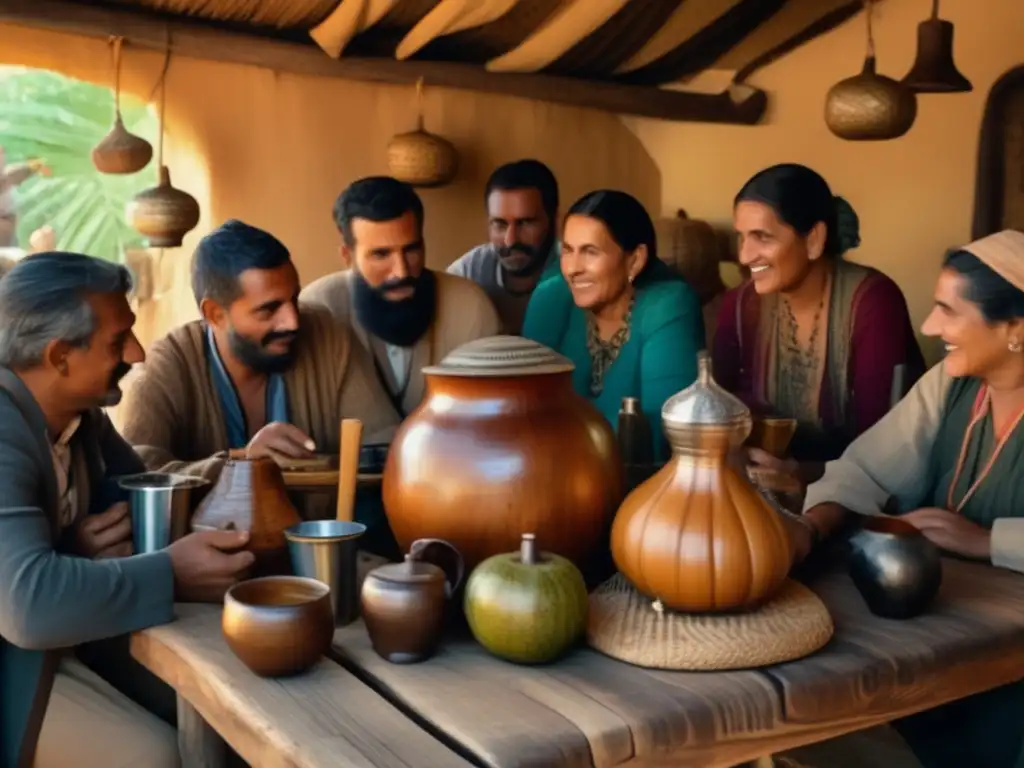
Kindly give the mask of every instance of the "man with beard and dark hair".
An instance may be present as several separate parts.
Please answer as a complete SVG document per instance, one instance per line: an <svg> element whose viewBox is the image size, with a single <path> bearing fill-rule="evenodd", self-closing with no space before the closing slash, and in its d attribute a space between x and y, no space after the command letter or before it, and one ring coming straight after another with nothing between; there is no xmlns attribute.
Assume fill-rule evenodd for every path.
<svg viewBox="0 0 1024 768"><path fill-rule="evenodd" d="M474 248L450 265L447 272L472 280L484 289L497 308L505 333L520 335L527 305L534 289L542 280L559 275L560 245L555 234L559 197L557 181L549 168L538 160L524 159L501 166L492 173L485 190L485 202L488 214L489 242Z"/></svg>
<svg viewBox="0 0 1024 768"><path fill-rule="evenodd" d="M122 407L123 433L152 470L200 475L214 480L231 450L252 458L278 455L290 458L309 458L316 454L338 454L342 418L361 418L366 442L389 442L399 419L376 378L369 356L352 338L351 330L322 311L298 308L299 278L287 248L271 234L233 219L202 239L192 259L192 285L202 319L179 327L152 345L145 367L128 392ZM326 494L306 494L301 512L308 517L322 517L334 508Z"/></svg>
<svg viewBox="0 0 1024 768"><path fill-rule="evenodd" d="M145 359L133 329L135 318L127 299L131 279L125 267L76 253L43 252L18 262L0 281L0 582L6 594L0 602L0 766L175 766L180 764L174 728L137 704L83 663L86 646L125 639L130 632L174 621L174 601L219 600L253 562L252 553L238 551L249 539L244 532L214 531L189 534L158 552L133 555L131 517L126 502L111 500L105 489L116 477L146 471L142 461L116 431L101 408L121 400L119 384L132 365Z"/></svg>
<svg viewBox="0 0 1024 768"><path fill-rule="evenodd" d="M500 330L500 320L485 292L468 280L427 269L423 230L423 206L412 186L389 177L370 177L354 182L337 199L333 214L342 239L341 260L349 269L320 278L302 291L302 302L325 307L339 321L351 325L356 335L372 355L380 381L385 385L397 410L404 416L419 404L424 394L423 367L437 364L455 348L477 339L498 334Z"/></svg>

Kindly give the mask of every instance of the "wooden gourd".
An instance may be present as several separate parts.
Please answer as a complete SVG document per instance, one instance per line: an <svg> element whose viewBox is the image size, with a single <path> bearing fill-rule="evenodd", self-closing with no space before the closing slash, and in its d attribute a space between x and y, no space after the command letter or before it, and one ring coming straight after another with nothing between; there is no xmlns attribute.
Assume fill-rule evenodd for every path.
<svg viewBox="0 0 1024 768"><path fill-rule="evenodd" d="M633 491L622 504L613 522L611 544L615 565L637 590L668 608L688 612L717 612L750 609L771 598L783 585L791 564L790 543L782 520L732 461L751 429L751 415L746 405L714 383L708 352L700 352L698 381L667 401L662 410L663 429L673 449L673 457L657 474Z"/></svg>
<svg viewBox="0 0 1024 768"><path fill-rule="evenodd" d="M470 569L489 557L518 549L522 533L534 532L547 550L568 558L582 569L605 545L608 525L623 495L623 469L614 432L596 408L572 389L572 362L544 346L521 337L497 336L473 341L454 350L438 365L425 368L426 393L422 403L401 423L390 448L383 474L383 499L388 520L400 546L407 550L417 538L439 538L454 544Z"/></svg>
<svg viewBox="0 0 1024 768"><path fill-rule="evenodd" d="M263 457L255 459L231 458L226 461L216 483L197 508L192 519L192 530L215 530L232 529L249 531L250 537L247 547L255 556L253 576L284 575L292 572L284 530L302 521L289 498L281 470L272 458Z"/></svg>

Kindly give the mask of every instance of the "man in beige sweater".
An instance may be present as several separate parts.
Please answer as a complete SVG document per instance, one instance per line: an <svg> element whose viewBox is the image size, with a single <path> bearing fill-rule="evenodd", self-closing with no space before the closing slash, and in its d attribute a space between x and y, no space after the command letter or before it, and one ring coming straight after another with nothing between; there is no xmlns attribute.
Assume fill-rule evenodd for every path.
<svg viewBox="0 0 1024 768"><path fill-rule="evenodd" d="M379 378L404 418L420 403L424 393L423 367L439 363L452 350L468 342L499 333L501 325L496 310L484 291L470 280L425 268L422 201L410 185L389 177L371 177L354 182L338 197L333 214L342 239L341 258L347 269L321 278L304 289L300 297L303 303L325 307L338 321L352 325L356 336L372 356Z"/></svg>
<svg viewBox="0 0 1024 768"><path fill-rule="evenodd" d="M216 478L231 449L255 458L276 453L293 458L308 458L315 454L337 454L341 419L351 417L364 421L364 443L389 442L399 419L376 378L368 356L347 328L322 311L298 309L299 279L287 248L271 234L233 219L202 239L193 258L191 283L203 320L186 323L152 345L145 365L122 403L123 434L151 469ZM332 510L330 499L318 494L305 496L305 517L322 517Z"/></svg>

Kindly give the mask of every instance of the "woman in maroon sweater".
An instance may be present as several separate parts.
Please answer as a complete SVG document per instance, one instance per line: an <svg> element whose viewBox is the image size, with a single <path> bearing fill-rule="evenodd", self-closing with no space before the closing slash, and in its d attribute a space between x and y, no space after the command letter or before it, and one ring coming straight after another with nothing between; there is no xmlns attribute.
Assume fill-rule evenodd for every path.
<svg viewBox="0 0 1024 768"><path fill-rule="evenodd" d="M903 295L895 283L879 271L843 260L843 253L859 244L857 215L845 200L833 194L824 178L803 165L783 164L760 171L745 184L734 200L734 226L739 238L739 262L751 270L751 279L724 296L713 347L714 372L719 383L745 400L755 412L797 419L798 429L790 447L793 459L781 461L755 449L750 452L753 462L773 469L797 473L806 484L818 478L825 462L837 458L852 440L879 420L889 409L895 366L906 365L905 390L921 376L925 368Z"/></svg>

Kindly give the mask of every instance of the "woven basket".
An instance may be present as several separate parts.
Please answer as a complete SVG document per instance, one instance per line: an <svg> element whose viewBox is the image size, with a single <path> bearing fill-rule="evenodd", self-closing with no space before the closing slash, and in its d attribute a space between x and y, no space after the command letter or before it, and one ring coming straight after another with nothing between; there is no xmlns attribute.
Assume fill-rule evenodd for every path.
<svg viewBox="0 0 1024 768"><path fill-rule="evenodd" d="M396 135L389 141L387 149L388 166L391 175L416 187L438 187L450 183L458 172L458 153L454 146L446 140L422 129L422 119L419 128L411 132Z"/></svg>

